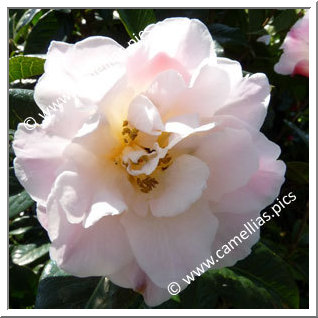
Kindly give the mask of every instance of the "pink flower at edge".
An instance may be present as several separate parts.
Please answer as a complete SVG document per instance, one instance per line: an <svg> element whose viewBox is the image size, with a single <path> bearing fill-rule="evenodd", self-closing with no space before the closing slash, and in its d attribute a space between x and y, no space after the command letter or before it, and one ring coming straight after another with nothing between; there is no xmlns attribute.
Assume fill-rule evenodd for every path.
<svg viewBox="0 0 318 318"><path fill-rule="evenodd" d="M296 22L289 32L288 32L284 41L281 47L283 49L283 53L281 56L279 61L274 67L275 72L285 75L294 75L298 74L304 76L309 77L309 12L306 12L305 16Z"/></svg>
<svg viewBox="0 0 318 318"><path fill-rule="evenodd" d="M170 282L182 283L182 279L234 236L239 234L245 222L259 217L259 213L277 197L284 179L285 165L279 160L280 148L265 137L260 131L266 115L270 96L270 86L266 76L260 73L243 77L240 63L229 59L216 57L212 38L206 26L196 19L172 18L147 27L138 42L125 49L110 38L95 36L74 44L53 41L48 51L44 74L37 83L35 90L35 101L42 110L63 95L71 96L60 110L44 120L40 126L31 131L19 124L13 144L16 157L14 163L16 174L22 184L36 202L39 221L48 232L51 241L50 256L62 269L76 276L106 276L117 285L141 292L148 306L156 306L171 298L167 288ZM217 263L214 268L231 266L248 255L259 238L257 231Z"/></svg>

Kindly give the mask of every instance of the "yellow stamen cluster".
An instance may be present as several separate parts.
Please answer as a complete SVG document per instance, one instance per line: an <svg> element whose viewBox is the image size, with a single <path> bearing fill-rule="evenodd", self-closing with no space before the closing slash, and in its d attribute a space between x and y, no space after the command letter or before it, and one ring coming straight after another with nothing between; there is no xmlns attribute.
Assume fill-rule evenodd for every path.
<svg viewBox="0 0 318 318"><path fill-rule="evenodd" d="M137 183L137 184L142 192L144 193L148 193L155 188L158 183L158 181L154 178L149 176L144 179L138 178L136 179Z"/></svg>
<svg viewBox="0 0 318 318"><path fill-rule="evenodd" d="M130 128L126 126L128 126L128 122L126 119L123 123L123 127L122 134L125 138L124 137L124 142L128 144L129 143L135 139L138 135L138 131L139 132L136 128Z"/></svg>
<svg viewBox="0 0 318 318"><path fill-rule="evenodd" d="M149 176L143 174L138 177L130 175L129 178L130 182L135 183L142 193L148 193L154 189L159 183L153 176ZM129 145L137 138L139 131L138 129L130 127L128 121L124 119L122 126L123 128L121 133L125 144ZM170 155L166 154L164 158L159 159L158 165L156 171L160 169L163 171L167 169L172 163L172 159ZM170 133L163 132L158 138L158 143L161 148L165 148L168 144ZM140 169L149 159L147 156L141 156L136 163L131 162L131 169L136 170ZM149 148L143 148L149 153L156 151ZM115 158L115 164L117 165L121 159ZM125 167L128 167L128 163L122 162Z"/></svg>
<svg viewBox="0 0 318 318"><path fill-rule="evenodd" d="M167 153L165 157L160 159L158 164L158 167L162 168L161 169L161 170L165 170L170 166L172 158L170 158L172 157L168 154Z"/></svg>

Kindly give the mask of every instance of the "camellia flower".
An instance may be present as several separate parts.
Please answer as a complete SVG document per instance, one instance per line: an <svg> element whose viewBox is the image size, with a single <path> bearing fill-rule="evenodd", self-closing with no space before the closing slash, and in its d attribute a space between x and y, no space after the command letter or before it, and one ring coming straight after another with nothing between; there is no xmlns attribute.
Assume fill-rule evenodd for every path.
<svg viewBox="0 0 318 318"><path fill-rule="evenodd" d="M309 14L310 13L306 12L305 16L296 22L295 24L288 33L281 47L284 50L281 56L279 61L274 67L275 72L285 75L295 75L297 74L309 77Z"/></svg>
<svg viewBox="0 0 318 318"><path fill-rule="evenodd" d="M117 285L141 292L148 305L155 306L169 299L168 283L179 281L226 242L241 231L244 223L254 217L276 197L284 180L285 166L279 159L280 148L265 137L259 130L264 120L269 102L270 86L264 73L243 77L240 63L224 58L217 58L209 31L200 21L183 18L171 18L147 27L140 40L125 49L108 37L91 37L74 44L53 41L49 47L44 74L35 87L35 101L43 111L61 96L70 96L61 107L32 131L19 124L13 145L16 155L14 164L17 177L36 202L39 221L48 232L51 241L50 256L62 269L76 276L106 276ZM259 233L255 233L217 263L217 267L231 266L248 255L259 238Z"/></svg>

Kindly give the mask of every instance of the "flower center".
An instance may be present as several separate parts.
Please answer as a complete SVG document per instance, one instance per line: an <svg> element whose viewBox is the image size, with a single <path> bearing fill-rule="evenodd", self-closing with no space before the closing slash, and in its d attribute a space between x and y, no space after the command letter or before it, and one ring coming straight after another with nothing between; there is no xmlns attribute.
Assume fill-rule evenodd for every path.
<svg viewBox="0 0 318 318"><path fill-rule="evenodd" d="M122 125L122 129L121 136L122 134L123 147L121 152L114 160L116 165L120 164L128 171L130 182L134 184L142 193L148 193L154 189L159 183L157 179L158 173L166 170L172 164L172 158L168 153L168 149L164 149L168 145L169 133L163 132L158 136L146 135L135 128L130 126L128 121L124 120ZM151 147L144 145L145 140L153 142Z"/></svg>

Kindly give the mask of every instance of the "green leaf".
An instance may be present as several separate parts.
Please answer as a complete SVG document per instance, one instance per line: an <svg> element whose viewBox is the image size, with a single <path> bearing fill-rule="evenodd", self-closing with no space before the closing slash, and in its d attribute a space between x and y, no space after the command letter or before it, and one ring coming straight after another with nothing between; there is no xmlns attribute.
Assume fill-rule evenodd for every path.
<svg viewBox="0 0 318 318"><path fill-rule="evenodd" d="M94 277L80 278L71 276L59 269L54 261L50 260L44 268L40 280L36 299L35 308L40 309L73 308L85 308L85 305L100 280L100 277Z"/></svg>
<svg viewBox="0 0 318 318"><path fill-rule="evenodd" d="M224 47L233 46L233 45L240 46L248 46L247 40L246 39L244 35L239 28L230 27L226 25L218 23L214 23L216 24L212 24L208 27L213 38L215 40L221 45Z"/></svg>
<svg viewBox="0 0 318 318"><path fill-rule="evenodd" d="M40 58L36 57L24 56L17 56L9 59L9 81L11 82L20 79L24 79L43 74L44 70L44 67L45 59Z"/></svg>
<svg viewBox="0 0 318 318"><path fill-rule="evenodd" d="M267 290L263 286L259 286L253 281L243 275L239 275L232 270L227 268L216 270L210 270L198 280L196 291L199 308L212 308L211 304L215 303L215 298L219 297L231 307L239 309L240 308L244 308L248 309L255 308L275 308L276 304L275 300Z"/></svg>
<svg viewBox="0 0 318 318"><path fill-rule="evenodd" d="M26 10L18 22L15 29L16 34L14 38L14 42L15 40L16 44L19 40L22 34L27 32L27 28L28 28L31 22L39 18L42 13L40 9L29 9L27 10Z"/></svg>
<svg viewBox="0 0 318 318"><path fill-rule="evenodd" d="M20 245L15 246L11 254L12 262L15 264L20 266L29 264L40 258L49 252L50 243L46 243L38 247L34 244L30 244Z"/></svg>
<svg viewBox="0 0 318 318"><path fill-rule="evenodd" d="M87 303L85 308L103 309L120 308L128 308L126 309L135 308L140 308L141 304L143 303L143 299L141 295L133 291L134 290L119 287L110 282L106 277L100 279L98 284Z"/></svg>
<svg viewBox="0 0 318 318"><path fill-rule="evenodd" d="M23 188L19 182L15 175L14 169L15 168L11 167L9 169L9 196L15 195L23 191Z"/></svg>
<svg viewBox="0 0 318 318"><path fill-rule="evenodd" d="M239 262L233 267L230 269L238 274L245 277L251 281L256 285L264 289L271 294L276 303L282 305L278 308L299 308L299 294L297 286L289 270L288 266L283 259L273 252L262 243L258 243L253 249L252 254L244 260Z"/></svg>
<svg viewBox="0 0 318 318"><path fill-rule="evenodd" d="M26 10L18 22L16 26L16 30L18 31L21 28L30 23L35 16L40 10L41 9L28 9L30 10Z"/></svg>
<svg viewBox="0 0 318 318"><path fill-rule="evenodd" d="M36 104L33 97L35 91L27 89L9 89L9 129L16 129L18 124L25 121L29 117L33 117L35 121L40 122L42 121L42 118L38 115L40 111L39 107Z"/></svg>
<svg viewBox="0 0 318 318"><path fill-rule="evenodd" d="M9 39L13 39L13 38L15 35L15 27L16 13L13 14L13 15L9 17Z"/></svg>
<svg viewBox="0 0 318 318"><path fill-rule="evenodd" d="M14 217L31 206L34 202L26 191L25 190L23 191L10 197L9 198L9 218L13 218Z"/></svg>
<svg viewBox="0 0 318 318"><path fill-rule="evenodd" d="M288 30L294 25L298 18L295 10L293 9L285 9L287 10L282 10L282 12L276 17L275 18L272 24L273 24L276 33L284 30Z"/></svg>
<svg viewBox="0 0 318 318"><path fill-rule="evenodd" d="M71 22L69 15L62 12L59 12L54 10L50 10L41 17L33 28L28 37L26 43L24 50L24 54L44 54L46 53L50 43L53 40L65 41L72 31L73 25Z"/></svg>
<svg viewBox="0 0 318 318"><path fill-rule="evenodd" d="M41 274L40 280L45 280L43 279L54 277L69 276L69 274L68 274L58 267L55 261L50 260L46 265L43 270Z"/></svg>
<svg viewBox="0 0 318 318"><path fill-rule="evenodd" d="M36 236L38 238L41 231L45 231L41 226L39 223L38 219L32 214L28 213L21 217L16 217L10 222L9 229L9 235L14 235L22 237L21 235L26 233L29 232L29 233L33 232ZM35 237L32 236L32 242L34 242L35 238ZM23 236L24 240L21 242L25 242L25 238Z"/></svg>
<svg viewBox="0 0 318 318"><path fill-rule="evenodd" d="M142 296L134 292L130 289L121 288L111 283L107 278L95 277L80 278L69 275L58 267L54 261L50 260L43 269L40 280L36 302L36 308L93 308L97 309L106 308L139 308L144 305Z"/></svg>
<svg viewBox="0 0 318 318"><path fill-rule="evenodd" d="M263 9L248 9L249 30L249 31L254 33L257 34L263 32L265 33L265 30L263 28L263 24L268 16L267 10Z"/></svg>
<svg viewBox="0 0 318 318"><path fill-rule="evenodd" d="M139 36L139 32L144 30L149 24L156 23L156 18L153 10L151 9L119 9L118 11L120 18L120 19L124 25L127 32L132 39L137 40L138 40Z"/></svg>
<svg viewBox="0 0 318 318"><path fill-rule="evenodd" d="M309 183L309 164L305 162L287 162L287 171L286 176L288 179L298 183L308 185Z"/></svg>
<svg viewBox="0 0 318 318"><path fill-rule="evenodd" d="M33 272L33 271L25 267L14 265L10 266L9 273L9 295L10 293L9 306L11 308L24 308L27 306L32 306L35 301L38 278Z"/></svg>

